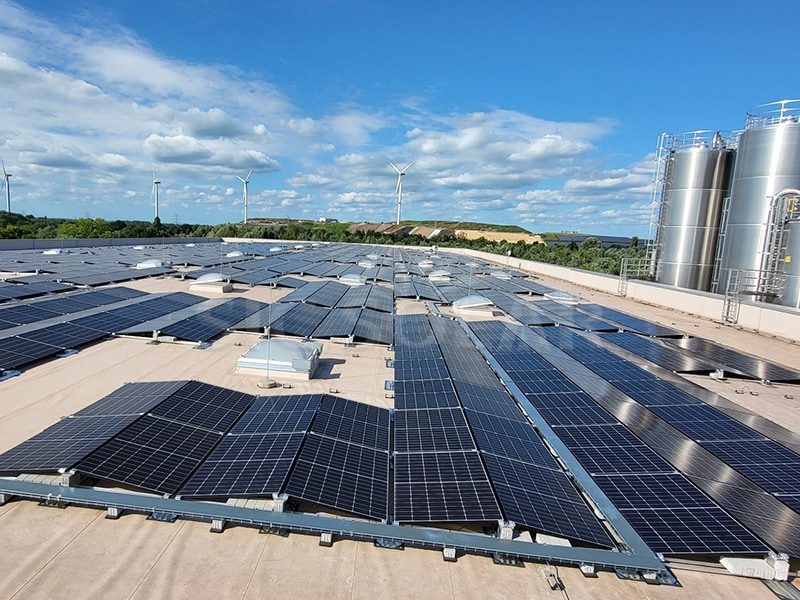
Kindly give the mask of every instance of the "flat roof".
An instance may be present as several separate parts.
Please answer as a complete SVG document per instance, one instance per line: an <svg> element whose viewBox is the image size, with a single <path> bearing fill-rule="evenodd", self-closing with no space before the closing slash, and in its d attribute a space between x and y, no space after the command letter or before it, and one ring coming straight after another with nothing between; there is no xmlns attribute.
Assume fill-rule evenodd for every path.
<svg viewBox="0 0 800 600"><path fill-rule="evenodd" d="M331 548L320 548L318 536L262 534L249 527L229 527L220 535L209 533L209 523L183 520L171 524L148 520L141 514L124 514L119 520L106 520L104 511L70 506L64 510L16 500L0 507L0 544L4 558L4 577L0 579L0 597L33 598L49 596L89 598L218 597L258 598L268 595L363 598L388 597L516 598L553 597L546 576L557 573L570 597L666 598L717 597L775 598L761 581L682 569L676 572L682 586L649 586L600 571L598 578L585 578L577 568L528 563L522 568L496 565L487 557L466 555L445 563L439 553L423 549L387 550L366 542L337 539ZM180 344L151 344L142 339L112 338L89 346L72 355L45 361L0 384L0 453L130 382L192 379L252 394L328 393L390 409L394 404L384 385L394 375L387 363L393 352L379 345L324 342L317 378L308 381L286 380L292 388L258 389L259 376L234 373L236 359L259 338L251 333L228 333L202 349ZM735 348L796 369L800 366L797 344L719 324L690 315L591 290L542 276L541 283L584 299ZM684 377L750 411L770 419L796 433L800 433L800 386L739 380L718 381L705 376L693 375ZM127 282L124 286L149 292L188 291L188 282L163 277ZM229 296L274 302L292 290L236 285ZM422 301L398 299L397 314L425 314L428 308ZM193 294L214 298L215 293L192 290Z"/></svg>

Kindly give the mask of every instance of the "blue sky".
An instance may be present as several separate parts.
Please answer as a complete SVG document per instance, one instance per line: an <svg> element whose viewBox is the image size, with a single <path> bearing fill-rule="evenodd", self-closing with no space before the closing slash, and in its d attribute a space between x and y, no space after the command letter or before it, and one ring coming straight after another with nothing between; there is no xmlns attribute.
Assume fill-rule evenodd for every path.
<svg viewBox="0 0 800 600"><path fill-rule="evenodd" d="M160 179L160 216L166 222L217 223L242 220L242 184L235 178L253 170L249 186L249 216L391 221L395 213L395 176L387 161L415 162L404 179L403 218L515 223L535 232L566 230L644 236L648 231L654 151L660 132L742 128L748 107L800 96L795 2L622 2L440 1L316 0L281 2L182 0L40 1L23 4L0 0L0 154L11 174L12 211L43 216L149 220L153 218L152 173Z"/></svg>

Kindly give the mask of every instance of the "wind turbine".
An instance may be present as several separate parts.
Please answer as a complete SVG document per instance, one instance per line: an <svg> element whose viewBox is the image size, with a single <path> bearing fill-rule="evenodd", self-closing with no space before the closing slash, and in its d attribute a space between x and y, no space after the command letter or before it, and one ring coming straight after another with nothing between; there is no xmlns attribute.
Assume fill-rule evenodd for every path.
<svg viewBox="0 0 800 600"><path fill-rule="evenodd" d="M11 211L10 181L9 180L12 175L6 171L4 163L0 158L0 163L2 163L3 179L3 183L5 187L6 195L6 211L10 213Z"/></svg>
<svg viewBox="0 0 800 600"><path fill-rule="evenodd" d="M396 224L400 225L402 195L402 185L403 177L409 168L413 165L413 161L408 163L408 164L400 170L393 162L389 161L389 163L398 176L395 192L397 195L397 207Z"/></svg>
<svg viewBox="0 0 800 600"><path fill-rule="evenodd" d="M252 173L252 170L250 170L245 178L237 177L243 184L243 190L244 212L244 218L243 223L247 225L248 218L247 214L248 202L248 185L249 179Z"/></svg>
<svg viewBox="0 0 800 600"><path fill-rule="evenodd" d="M159 204L158 187L161 183L161 181L157 180L156 176L153 170L153 185L151 194L154 198L155 218L158 219L159 217Z"/></svg>

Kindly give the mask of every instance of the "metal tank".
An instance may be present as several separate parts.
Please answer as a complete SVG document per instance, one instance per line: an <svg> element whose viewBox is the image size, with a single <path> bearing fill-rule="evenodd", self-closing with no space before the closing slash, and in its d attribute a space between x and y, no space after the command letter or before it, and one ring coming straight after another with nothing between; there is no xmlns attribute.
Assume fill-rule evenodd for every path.
<svg viewBox="0 0 800 600"><path fill-rule="evenodd" d="M667 163L662 171L664 178L657 238L657 254L656 281L677 287L708 291L711 287L720 221L724 199L728 193L734 152L730 147L730 135L709 131L696 131L677 135L662 136L659 154Z"/></svg>
<svg viewBox="0 0 800 600"><path fill-rule="evenodd" d="M782 190L800 187L800 100L786 100L759 106L748 111L745 128L739 139L726 224L720 241L719 261L715 291L725 294L751 295L757 299L792 306L798 305L798 286L785 286L786 265L797 265L776 260L775 229L770 223L773 216L771 209L777 196ZM797 233L788 240L789 247L797 244ZM797 227L787 226L787 234L796 231ZM729 289L733 281L739 281L735 289Z"/></svg>

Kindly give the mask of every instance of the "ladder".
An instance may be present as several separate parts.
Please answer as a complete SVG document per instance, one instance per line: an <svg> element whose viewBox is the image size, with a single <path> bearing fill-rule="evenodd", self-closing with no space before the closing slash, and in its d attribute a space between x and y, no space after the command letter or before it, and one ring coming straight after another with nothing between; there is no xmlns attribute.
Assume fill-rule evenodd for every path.
<svg viewBox="0 0 800 600"><path fill-rule="evenodd" d="M723 204L717 241L712 278L711 291L719 294L719 280L721 275L720 268L725 246L727 226L729 217L731 196L728 196L723 199Z"/></svg>
<svg viewBox="0 0 800 600"><path fill-rule="evenodd" d="M732 268L729 272L721 318L723 322L731 324L736 324L738 320L741 301L740 295L741 275L740 271Z"/></svg>
<svg viewBox="0 0 800 600"><path fill-rule="evenodd" d="M778 297L782 293L785 282L785 275L784 271L789 238L788 232L789 210L791 199L780 195L773 198L771 203L761 256L761 271L759 275L756 292L763 300Z"/></svg>

